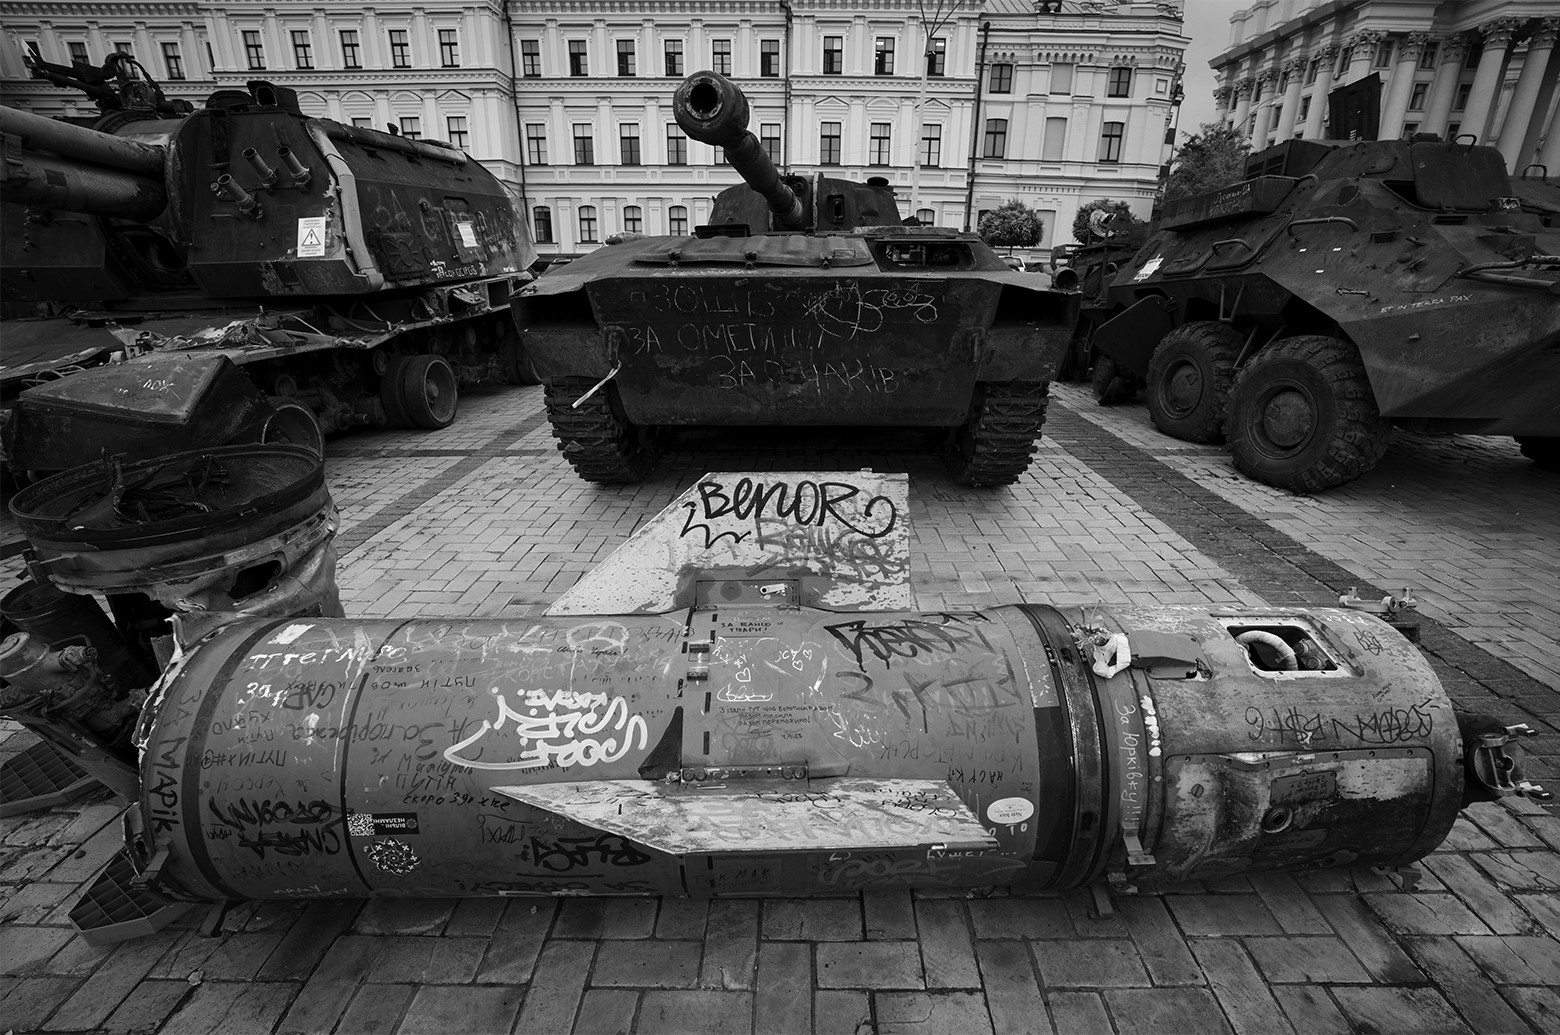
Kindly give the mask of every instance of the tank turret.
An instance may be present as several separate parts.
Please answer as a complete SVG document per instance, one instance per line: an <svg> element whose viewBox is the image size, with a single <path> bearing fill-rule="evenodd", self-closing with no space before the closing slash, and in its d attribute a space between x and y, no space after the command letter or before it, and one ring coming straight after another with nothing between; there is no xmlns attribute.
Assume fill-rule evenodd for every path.
<svg viewBox="0 0 1560 1035"><path fill-rule="evenodd" d="M726 158L746 184L728 188L716 197L710 221L710 233L731 231L742 225L750 234L768 231L827 232L870 226L899 226L902 221L894 194L886 179L874 177L865 184L815 173L811 176L782 175L749 129L749 104L742 90L718 72L699 71L685 79L674 94L673 109L677 123L690 138L724 149Z"/></svg>

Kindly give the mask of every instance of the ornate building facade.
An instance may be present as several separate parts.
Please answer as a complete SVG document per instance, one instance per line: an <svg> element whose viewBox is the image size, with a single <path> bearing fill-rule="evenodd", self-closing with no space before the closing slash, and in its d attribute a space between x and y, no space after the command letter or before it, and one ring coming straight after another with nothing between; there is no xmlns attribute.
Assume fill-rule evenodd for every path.
<svg viewBox="0 0 1560 1035"><path fill-rule="evenodd" d="M1384 139L1426 131L1497 147L1514 173L1537 163L1560 175L1560 59L1553 56L1560 29L1560 9L1550 0L1261 0L1231 16L1230 46L1211 63L1220 81L1214 92L1221 119L1247 133L1254 149L1292 137L1324 139L1346 135L1328 124L1329 94L1375 76L1380 80L1377 137Z"/></svg>
<svg viewBox="0 0 1560 1035"><path fill-rule="evenodd" d="M584 252L617 232L686 233L707 219L713 196L739 179L715 148L684 138L671 115L672 92L685 75L705 67L730 75L750 97L752 129L780 167L798 171L822 168L848 178L886 177L900 195L902 211L938 225L972 227L982 212L1017 197L1043 212L1046 245L1068 239L1076 208L1096 198L1123 199L1146 218L1156 192L1186 39L1178 12L1168 4L1063 3L1059 12L1039 14L1029 0L964 0L928 37L914 0L673 0L635 5L613 0L473 0L458 4L390 2L361 7L297 0L185 2L90 2L0 0L0 86L4 102L50 115L91 115L88 100L27 76L22 54L31 49L50 62L100 64L110 50L129 50L170 95L200 104L210 92L262 78L297 90L304 113L451 141L488 165L521 194L543 254Z"/></svg>

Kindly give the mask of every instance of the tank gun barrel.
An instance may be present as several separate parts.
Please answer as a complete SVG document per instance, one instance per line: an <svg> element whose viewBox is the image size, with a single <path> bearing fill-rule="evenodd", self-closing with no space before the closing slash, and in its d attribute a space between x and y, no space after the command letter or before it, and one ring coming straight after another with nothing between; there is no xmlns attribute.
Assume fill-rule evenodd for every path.
<svg viewBox="0 0 1560 1035"><path fill-rule="evenodd" d="M66 158L72 158L151 178L162 179L164 152L162 148L11 108L0 106L0 134L19 137L22 148L52 152Z"/></svg>
<svg viewBox="0 0 1560 1035"><path fill-rule="evenodd" d="M687 135L704 143L724 148L730 163L748 184L766 200L778 226L792 228L805 227L806 217L801 201L793 190L783 182L778 171L758 140L748 129L749 107L744 93L725 77L712 71L699 71L686 78L673 95L674 118Z"/></svg>
<svg viewBox="0 0 1560 1035"><path fill-rule="evenodd" d="M166 207L167 197L163 179L163 148L0 106L0 134L19 137L22 147L8 155L0 179L0 200L12 203L141 221L155 219Z"/></svg>

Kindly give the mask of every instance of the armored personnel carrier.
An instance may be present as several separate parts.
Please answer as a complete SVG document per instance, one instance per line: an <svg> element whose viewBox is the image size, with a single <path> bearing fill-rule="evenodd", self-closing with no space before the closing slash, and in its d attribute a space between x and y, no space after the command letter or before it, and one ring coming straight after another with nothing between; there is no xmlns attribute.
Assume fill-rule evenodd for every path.
<svg viewBox="0 0 1560 1035"><path fill-rule="evenodd" d="M1296 140L1254 156L1243 183L1166 205L1156 231L1083 310L1093 321L1092 348L1130 376L1142 379L1154 424L1170 435L1197 443L1226 439L1237 467L1261 482L1311 492L1347 482L1370 470L1383 454L1393 424L1415 430L1515 436L1527 457L1552 470L1560 464L1560 190L1538 179L1512 181L1497 149L1423 137L1331 145Z"/></svg>
<svg viewBox="0 0 1560 1035"><path fill-rule="evenodd" d="M622 237L523 288L513 308L526 355L547 388L547 409L560 450L583 478L602 483L642 479L657 459L657 428L678 425L908 425L946 430L945 454L959 483L981 486L1012 483L1026 470L1044 418L1048 388L1070 336L1076 296L1048 289L1037 275L1014 273L977 235L904 224L886 179L859 183L825 175L781 175L749 130L747 98L717 72L697 72L681 83L674 96L675 119L690 137L719 147L747 183L726 189L715 199L710 222L693 237Z"/></svg>
<svg viewBox="0 0 1560 1035"><path fill-rule="evenodd" d="M261 81L214 93L200 110L169 100L127 55L112 55L103 69L34 64L35 75L85 90L104 111L87 126L0 107L8 149L0 190L0 296L8 313L40 310L51 315L7 321L0 384L14 409L5 444L12 469L45 472L73 467L122 446L143 457L209 443L283 439L319 445L320 433L373 423L437 429L454 419L460 385L525 376L507 307L534 257L524 220L503 184L457 147L304 116L293 90Z"/></svg>

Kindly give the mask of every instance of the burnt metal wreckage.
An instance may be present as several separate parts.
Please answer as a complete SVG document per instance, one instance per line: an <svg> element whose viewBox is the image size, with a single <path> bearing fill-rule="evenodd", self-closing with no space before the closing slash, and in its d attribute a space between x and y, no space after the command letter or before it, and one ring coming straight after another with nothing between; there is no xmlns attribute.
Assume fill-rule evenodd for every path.
<svg viewBox="0 0 1560 1035"><path fill-rule="evenodd" d="M664 429L685 426L901 425L935 429L956 481L975 486L1012 484L1027 470L1044 418L1049 386L1071 334L1078 294L1049 288L1042 276L1014 272L976 234L905 224L886 179L858 183L826 175L782 175L748 127L748 103L740 89L718 73L701 70L685 79L673 96L674 117L689 137L720 149L746 183L722 190L695 238L625 235L522 288L512 308L530 364L546 385L548 414L562 454L584 479L601 482L640 481L656 462Z"/></svg>
<svg viewBox="0 0 1560 1035"><path fill-rule="evenodd" d="M168 99L132 57L114 53L102 69L29 60L35 76L87 92L103 111L95 120L57 120L0 107L8 154L0 190L0 295L7 315L0 389L11 412L3 441L11 470L48 475L119 451L140 460L201 443L292 442L320 449L322 434L365 425L440 429L455 419L459 387L484 381L530 382L508 308L535 258L523 215L503 183L457 147L304 116L294 90L259 80L213 93L200 110Z"/></svg>
<svg viewBox="0 0 1560 1035"><path fill-rule="evenodd" d="M1521 728L1456 710L1427 661L1383 616L1352 608L1005 605L961 611L920 611L910 595L908 476L867 472L709 473L539 615L515 620L342 618L327 567L333 510L318 481L320 462L298 447L259 446L247 460L274 473L245 480L227 452L184 454L139 467L74 470L30 486L14 507L34 547L33 571L65 590L148 591L176 613L171 638L120 623L133 652L150 642L156 658L137 667L106 636L96 654L22 631L0 645L1 708L128 799L125 848L71 914L88 938L106 941L152 929L191 904L260 899L541 895L810 895L889 887L1071 889L1151 890L1164 883L1265 870L1377 865L1404 877L1445 838L1464 804L1509 794L1548 795L1522 777Z"/></svg>
<svg viewBox="0 0 1560 1035"><path fill-rule="evenodd" d="M1560 471L1560 182L1537 165L1511 177L1497 149L1418 134L1409 140L1345 142L1287 141L1250 157L1244 182L1167 204L1151 232L1119 231L1074 255L1072 269L1085 289L1079 338L1093 362L1095 396L1108 404L1144 390L1150 415L1160 431L1193 443L1226 441L1236 467L1262 483L1313 492L1346 483L1370 470L1384 454L1390 429L1513 436L1538 467Z"/></svg>

